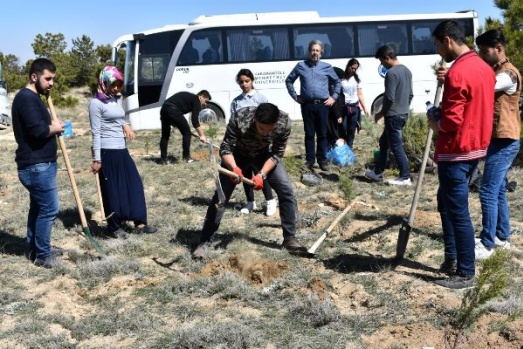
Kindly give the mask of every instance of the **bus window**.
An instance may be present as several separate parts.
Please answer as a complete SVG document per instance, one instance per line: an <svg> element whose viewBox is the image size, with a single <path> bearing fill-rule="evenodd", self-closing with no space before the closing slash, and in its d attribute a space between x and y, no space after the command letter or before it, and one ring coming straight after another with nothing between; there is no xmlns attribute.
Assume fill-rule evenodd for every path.
<svg viewBox="0 0 523 349"><path fill-rule="evenodd" d="M331 26L314 26L300 27L293 30L294 40L294 49L295 59L303 59L308 57L308 46L311 40L320 40L324 45L324 49L323 58L344 58L353 56L354 52L353 27L352 25L342 25L338 24Z"/></svg>
<svg viewBox="0 0 523 349"><path fill-rule="evenodd" d="M374 56L378 48L384 45L388 45L394 48L397 54L407 54L409 53L406 24L397 23L385 24L378 23L374 24L362 24L358 26L359 56Z"/></svg>
<svg viewBox="0 0 523 349"><path fill-rule="evenodd" d="M286 29L280 28L247 28L245 29L235 29L227 30L227 42L229 63L230 62L274 61L283 60L288 60L290 56L288 33Z"/></svg>
<svg viewBox="0 0 523 349"><path fill-rule="evenodd" d="M190 65L198 63L200 60L199 53L197 49L193 47L193 42L192 40L188 40L183 48L177 64L178 65Z"/></svg>
<svg viewBox="0 0 523 349"><path fill-rule="evenodd" d="M164 32L147 35L139 41L138 78L139 83L138 88L139 93L138 98L140 106L151 104L159 101L162 87L171 57L181 35L184 30L176 30L169 32Z"/></svg>
<svg viewBox="0 0 523 349"><path fill-rule="evenodd" d="M436 52L432 37L432 33L434 29L439 23L441 21L416 21L411 23L412 38L413 54L435 54Z"/></svg>

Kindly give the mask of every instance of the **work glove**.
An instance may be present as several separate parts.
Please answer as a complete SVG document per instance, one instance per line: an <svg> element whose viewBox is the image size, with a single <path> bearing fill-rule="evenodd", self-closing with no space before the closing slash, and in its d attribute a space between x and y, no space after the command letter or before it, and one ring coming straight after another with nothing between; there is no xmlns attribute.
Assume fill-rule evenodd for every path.
<svg viewBox="0 0 523 349"><path fill-rule="evenodd" d="M241 169L238 167L236 167L232 169L232 172L236 174L239 177L235 178L230 178L232 182L232 183L237 184L241 183L241 179L243 178L243 174Z"/></svg>
<svg viewBox="0 0 523 349"><path fill-rule="evenodd" d="M252 183L253 181L254 186L254 190L259 190L263 189L263 183L264 181L262 175L258 173L259 174L257 174L251 178Z"/></svg>

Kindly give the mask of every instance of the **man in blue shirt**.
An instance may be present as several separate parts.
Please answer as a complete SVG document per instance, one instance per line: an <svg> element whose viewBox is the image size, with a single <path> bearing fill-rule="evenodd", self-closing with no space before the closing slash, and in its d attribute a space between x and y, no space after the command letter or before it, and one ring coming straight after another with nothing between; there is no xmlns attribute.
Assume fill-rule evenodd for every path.
<svg viewBox="0 0 523 349"><path fill-rule="evenodd" d="M309 59L298 63L286 79L286 86L291 97L301 105L301 109L304 126L305 136L305 141L306 163L307 167L312 170L316 158L320 167L324 171L328 171L328 161L326 157L327 149L327 134L329 110L336 100L340 92L341 84L339 79L333 68L330 64L319 61L324 51L324 46L322 42L318 40L312 40L309 44L308 48L309 54ZM294 82L299 78L300 80L300 95L297 94L294 88ZM331 96L329 92L329 82L335 86ZM315 135L317 143L317 150L315 153Z"/></svg>

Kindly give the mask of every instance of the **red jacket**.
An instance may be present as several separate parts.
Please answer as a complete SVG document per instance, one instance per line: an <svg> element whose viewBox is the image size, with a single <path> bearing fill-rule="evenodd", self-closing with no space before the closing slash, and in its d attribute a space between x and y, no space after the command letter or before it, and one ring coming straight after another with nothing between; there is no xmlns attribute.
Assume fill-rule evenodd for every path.
<svg viewBox="0 0 523 349"><path fill-rule="evenodd" d="M439 122L439 131L436 142L435 161L466 161L485 157L491 139L493 124L495 75L493 69L489 66L472 50L459 56L448 70L445 78L441 112L441 118Z"/></svg>

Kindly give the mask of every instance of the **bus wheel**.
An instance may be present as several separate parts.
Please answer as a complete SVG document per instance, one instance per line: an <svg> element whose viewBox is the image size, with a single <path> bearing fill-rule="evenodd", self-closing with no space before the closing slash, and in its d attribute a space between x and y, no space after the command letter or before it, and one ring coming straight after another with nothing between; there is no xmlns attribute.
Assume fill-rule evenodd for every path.
<svg viewBox="0 0 523 349"><path fill-rule="evenodd" d="M223 111L220 107L215 104L211 102L207 102L205 108L200 112L199 117L200 121L205 122L207 122L215 120L220 121L220 122L225 120L225 115Z"/></svg>
<svg viewBox="0 0 523 349"><path fill-rule="evenodd" d="M384 92L376 97L372 103L370 112L372 117L373 117L382 110L383 102Z"/></svg>

